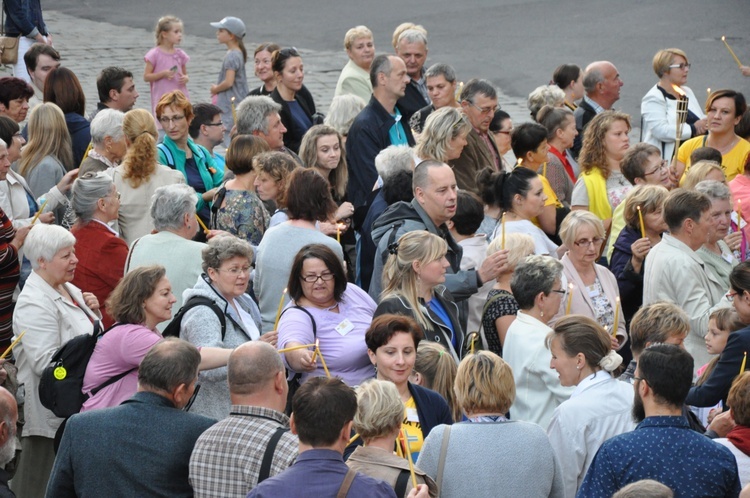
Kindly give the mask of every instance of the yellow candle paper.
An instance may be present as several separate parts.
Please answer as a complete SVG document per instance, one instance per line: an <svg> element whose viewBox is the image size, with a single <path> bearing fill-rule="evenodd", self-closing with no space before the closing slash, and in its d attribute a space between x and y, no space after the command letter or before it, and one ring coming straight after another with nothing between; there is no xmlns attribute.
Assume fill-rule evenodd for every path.
<svg viewBox="0 0 750 498"><path fill-rule="evenodd" d="M331 375L329 371L326 363L324 357L321 352L319 346L317 346L316 349L321 361L321 363L328 378L331 378Z"/></svg>
<svg viewBox="0 0 750 498"><path fill-rule="evenodd" d="M619 323L620 300L620 299L619 295L618 297L616 297L614 316L613 327L612 335L615 336L617 332Z"/></svg>
<svg viewBox="0 0 750 498"><path fill-rule="evenodd" d="M273 330L277 330L279 321L285 298L285 296L287 292L287 288L284 288L282 295L280 299L278 307Z"/></svg>
<svg viewBox="0 0 750 498"><path fill-rule="evenodd" d="M302 349L305 349L311 347L315 347L315 344L306 344L308 345L303 345L293 346L281 349L276 352L280 353L284 353Z"/></svg>
<svg viewBox="0 0 750 498"><path fill-rule="evenodd" d="M0 357L0 359L4 359L10 354L12 350L22 338L26 331L24 329L19 335L10 345Z"/></svg>
<svg viewBox="0 0 750 498"><path fill-rule="evenodd" d="M740 374L744 373L747 359L747 352L744 352L740 370Z"/></svg>
<svg viewBox="0 0 750 498"><path fill-rule="evenodd" d="M565 315L569 315L571 310L572 301L574 286L572 283L569 283L567 302Z"/></svg>
<svg viewBox="0 0 750 498"><path fill-rule="evenodd" d="M47 204L48 200L46 198L45 200L33 218L31 224L33 226L40 216L44 210L44 209Z"/></svg>
<svg viewBox="0 0 750 498"><path fill-rule="evenodd" d="M506 232L505 230L506 214L507 213L503 212L501 222L501 228L502 232L501 237L501 249L505 250L505 245L506 237L505 239Z"/></svg>
<svg viewBox="0 0 750 498"><path fill-rule="evenodd" d="M209 230L199 216L196 214L195 216L199 224L206 235L210 234L209 233Z"/></svg>
<svg viewBox="0 0 750 498"><path fill-rule="evenodd" d="M409 466L412 483L414 488L417 488L418 484L417 483L414 469L414 465L412 460L411 453L409 446L408 441L402 428L400 431L400 437L402 441L404 449Z"/></svg>
<svg viewBox="0 0 750 498"><path fill-rule="evenodd" d="M640 204L637 208L639 219L640 227L642 238L645 238L646 236L645 224L644 221L641 207Z"/></svg>
<svg viewBox="0 0 750 498"><path fill-rule="evenodd" d="M726 47L737 64L741 69L742 65L742 64L732 49L727 42L725 36L722 36L722 40Z"/></svg>

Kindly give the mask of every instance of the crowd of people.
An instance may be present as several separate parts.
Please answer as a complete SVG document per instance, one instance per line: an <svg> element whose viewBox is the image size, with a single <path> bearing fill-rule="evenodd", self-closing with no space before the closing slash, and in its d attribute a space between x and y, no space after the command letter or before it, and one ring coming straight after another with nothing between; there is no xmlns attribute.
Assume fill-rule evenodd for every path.
<svg viewBox="0 0 750 498"><path fill-rule="evenodd" d="M661 49L652 58L657 82L643 98L640 117L615 110L624 80L611 61L559 65L550 82L529 93L529 122L515 123L498 105L498 91L488 78L460 78L447 62L427 63L428 30L412 22L396 27L388 53L377 52L374 33L364 25L350 28L343 37L349 61L341 72L329 110L319 109L305 83L301 52L268 41L253 50L256 89L248 84L245 22L234 16L211 23L227 51L208 103L188 94L190 56L179 47L185 25L174 15L157 20L154 47L144 56L143 80L151 87L150 110L134 109L138 96L135 68L105 67L97 77L97 112L86 117L82 85L53 46L38 2L5 1L5 32L22 40L14 75L0 80L0 352L0 495L25 497L116 496L276 497L281 496L485 497L738 496L750 480L750 373L745 373L750 340L750 231L750 114L742 92L717 88L702 103L686 85L691 65L682 49ZM46 372L58 350L86 333L98 338L80 380L81 412L61 418L43 395ZM631 127L641 119L641 141L630 145ZM61 364L53 364L58 382L69 374Z"/></svg>

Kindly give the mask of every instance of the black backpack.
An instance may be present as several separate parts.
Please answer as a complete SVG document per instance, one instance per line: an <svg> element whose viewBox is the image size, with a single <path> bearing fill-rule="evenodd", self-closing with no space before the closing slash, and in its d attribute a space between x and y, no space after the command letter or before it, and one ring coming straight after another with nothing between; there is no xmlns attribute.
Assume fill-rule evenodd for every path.
<svg viewBox="0 0 750 498"><path fill-rule="evenodd" d="M212 299L202 296L194 295L186 301L171 321L163 331L161 336L166 337L172 336L180 338L181 322L186 312L195 307L200 306L207 306L211 308L217 316L221 325L221 337L223 342L226 331L226 319L223 311Z"/></svg>
<svg viewBox="0 0 750 498"><path fill-rule="evenodd" d="M94 330L91 334L82 334L71 339L61 346L51 359L51 363L42 372L38 389L40 400L43 406L53 412L56 417L66 418L80 412L82 405L90 397L82 392L84 375L97 342L104 334L118 324L103 331L97 321ZM91 391L91 397L102 389L118 381L138 368L136 367L118 374Z"/></svg>

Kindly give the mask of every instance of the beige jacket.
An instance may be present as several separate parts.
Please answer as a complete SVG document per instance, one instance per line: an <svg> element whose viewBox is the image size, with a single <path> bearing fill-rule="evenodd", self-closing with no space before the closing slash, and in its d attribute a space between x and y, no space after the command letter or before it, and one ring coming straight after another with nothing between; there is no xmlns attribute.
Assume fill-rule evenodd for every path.
<svg viewBox="0 0 750 498"><path fill-rule="evenodd" d="M396 455L377 448L358 446L346 462L351 469L376 479L384 481L394 488L402 470L410 471L407 460ZM424 472L415 467L415 473L418 484L427 484L429 491L429 496L433 498L439 496L438 487L434 480ZM404 496L399 498L405 498L413 487L411 479L409 479Z"/></svg>
<svg viewBox="0 0 750 498"><path fill-rule="evenodd" d="M49 364L54 353L66 342L76 336L94 331L92 319L101 319L99 312L95 313L85 305L81 290L71 284L66 284L66 288L78 305L71 303L64 298L34 271L32 271L18 299L13 316L14 341L22 331L26 332L14 349L17 361L19 383L25 386L24 426L22 436L38 436L53 438L63 419L56 417L53 413L42 406L38 393L39 380L43 371Z"/></svg>

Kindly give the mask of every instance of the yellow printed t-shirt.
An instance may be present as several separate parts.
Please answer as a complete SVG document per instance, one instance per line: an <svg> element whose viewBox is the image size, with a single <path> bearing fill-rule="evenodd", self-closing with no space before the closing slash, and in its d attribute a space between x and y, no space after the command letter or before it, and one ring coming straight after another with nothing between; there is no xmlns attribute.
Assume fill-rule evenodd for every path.
<svg viewBox="0 0 750 498"><path fill-rule="evenodd" d="M738 175L744 173L744 167L747 157L750 152L750 142L740 139L736 145L726 154L722 155L722 166L728 182ZM680 182L681 185L684 180L685 176L690 167L690 157L693 151L704 145L705 136L698 136L683 143L680 147L676 158L681 162L686 165L685 172Z"/></svg>
<svg viewBox="0 0 750 498"><path fill-rule="evenodd" d="M545 207L552 205L554 205L556 209L564 206L559 200L551 186L547 178L542 175L539 175L540 180L542 181L544 194L548 197L545 203ZM541 228L537 218L536 217L531 220L536 226Z"/></svg>
<svg viewBox="0 0 750 498"><path fill-rule="evenodd" d="M416 405L413 397L410 397L408 401L405 404L405 416L402 425L402 429L404 432L409 443L409 448L412 456L412 460L415 464L424 441L421 426L419 422Z"/></svg>

